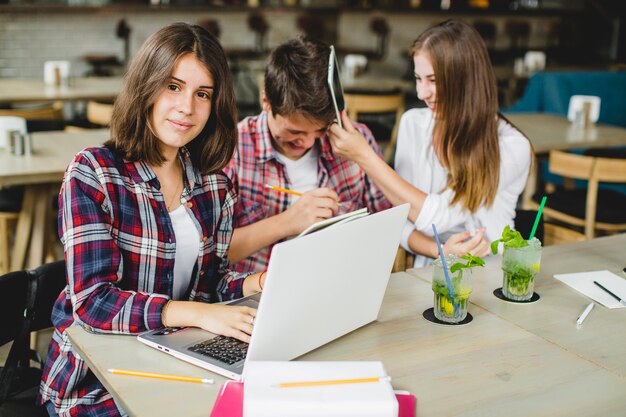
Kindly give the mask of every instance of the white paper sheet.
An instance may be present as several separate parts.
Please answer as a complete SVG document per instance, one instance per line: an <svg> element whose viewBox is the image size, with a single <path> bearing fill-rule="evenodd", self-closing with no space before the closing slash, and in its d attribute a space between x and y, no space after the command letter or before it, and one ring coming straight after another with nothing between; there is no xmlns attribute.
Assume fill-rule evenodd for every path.
<svg viewBox="0 0 626 417"><path fill-rule="evenodd" d="M626 279L607 270L563 274L555 274L554 277L597 302L610 309L619 308L626 308L620 302L593 283L596 281L624 300L626 300Z"/></svg>
<svg viewBox="0 0 626 417"><path fill-rule="evenodd" d="M356 378L383 377L387 375L382 362L354 361L319 362L313 361L266 362L253 362L246 362L246 370L244 388L244 417L393 417L398 415L398 403L390 383L386 381L368 383L346 384L290 388L279 388L278 383L300 381L339 380Z"/></svg>

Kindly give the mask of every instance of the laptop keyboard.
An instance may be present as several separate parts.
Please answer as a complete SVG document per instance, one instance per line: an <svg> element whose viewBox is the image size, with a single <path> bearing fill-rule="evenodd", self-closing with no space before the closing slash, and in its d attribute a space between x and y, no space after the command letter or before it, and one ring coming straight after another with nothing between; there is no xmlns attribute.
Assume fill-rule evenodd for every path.
<svg viewBox="0 0 626 417"><path fill-rule="evenodd" d="M244 359L246 355L248 347L248 343L243 342L234 338L223 336L217 336L217 337L201 342L190 347L188 349L196 353L216 359L231 365Z"/></svg>

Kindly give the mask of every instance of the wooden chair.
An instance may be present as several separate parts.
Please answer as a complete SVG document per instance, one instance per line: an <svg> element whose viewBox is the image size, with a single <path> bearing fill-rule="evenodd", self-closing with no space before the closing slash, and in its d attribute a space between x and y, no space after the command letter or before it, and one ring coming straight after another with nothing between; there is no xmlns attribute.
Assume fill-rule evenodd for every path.
<svg viewBox="0 0 626 417"><path fill-rule="evenodd" d="M374 93L361 94L356 92L344 94L347 111L350 118L354 121L358 120L360 114L367 113L395 113L395 121L389 137L385 138L381 137L375 137L380 146L381 144L384 160L391 164L394 156L398 129L400 119L405 109L404 95L399 91L395 91L390 94L372 94Z"/></svg>
<svg viewBox="0 0 626 417"><path fill-rule="evenodd" d="M605 158L574 154L552 150L549 157L549 172L568 178L588 181L587 189L575 189L559 188L548 196L544 212L544 216L548 221L552 220L583 229L585 238L590 239L595 236L597 230L613 233L626 231L626 195L611 190L600 188L598 183L626 183L626 159ZM541 196L537 194L531 204L538 208L537 199Z"/></svg>
<svg viewBox="0 0 626 417"><path fill-rule="evenodd" d="M44 408L35 405L35 399L37 395L42 372L43 360L36 351L31 349L29 341L31 333L51 327L51 313L55 302L66 285L65 262L60 261L43 265L31 271L23 270L0 275L0 346L13 342L6 361L0 371L0 415L15 416L48 416ZM30 362L36 362L38 366L32 367Z"/></svg>
<svg viewBox="0 0 626 417"><path fill-rule="evenodd" d="M63 120L63 104L59 101L55 101L49 105L42 107L32 108L4 109L0 109L0 116L14 116L21 117L27 120Z"/></svg>
<svg viewBox="0 0 626 417"><path fill-rule="evenodd" d="M392 271L390 272L403 272L409 269L413 268L414 256L412 253L408 252L402 247L400 246L397 251L396 257L393 264Z"/></svg>
<svg viewBox="0 0 626 417"><path fill-rule="evenodd" d="M16 223L19 216L19 212L4 211L0 211L0 274L4 274L10 272L10 234L14 233Z"/></svg>
<svg viewBox="0 0 626 417"><path fill-rule="evenodd" d="M103 126L109 126L111 120L113 109L113 104L102 103L94 101L89 101L87 104L86 116L88 121L93 124Z"/></svg>
<svg viewBox="0 0 626 417"><path fill-rule="evenodd" d="M557 245L562 244L568 243L572 243L586 240L585 235L577 231L556 224L548 223L544 223L544 235L543 246Z"/></svg>

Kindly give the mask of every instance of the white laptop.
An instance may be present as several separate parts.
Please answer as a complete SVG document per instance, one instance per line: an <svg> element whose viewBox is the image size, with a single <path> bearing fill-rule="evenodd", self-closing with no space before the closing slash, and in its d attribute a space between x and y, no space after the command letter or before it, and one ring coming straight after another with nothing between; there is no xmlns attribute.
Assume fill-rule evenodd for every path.
<svg viewBox="0 0 626 417"><path fill-rule="evenodd" d="M229 304L259 307L250 344L216 335L198 328L169 328L147 332L138 336L139 341L183 360L232 379L241 380L246 361L286 361L300 356L375 320L378 315L409 209L409 203L342 224L334 225L315 233L280 243L274 246L269 264L263 293L237 300Z"/></svg>

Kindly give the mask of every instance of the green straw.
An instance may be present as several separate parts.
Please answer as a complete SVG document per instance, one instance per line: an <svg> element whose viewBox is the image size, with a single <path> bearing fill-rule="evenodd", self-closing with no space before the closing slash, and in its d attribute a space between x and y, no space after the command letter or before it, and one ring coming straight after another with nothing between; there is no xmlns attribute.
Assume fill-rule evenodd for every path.
<svg viewBox="0 0 626 417"><path fill-rule="evenodd" d="M538 210L537 215L535 220L529 237L528 240L531 240L535 235L536 230L544 208L547 198L547 196L543 196L542 200L541 201L540 206Z"/></svg>

